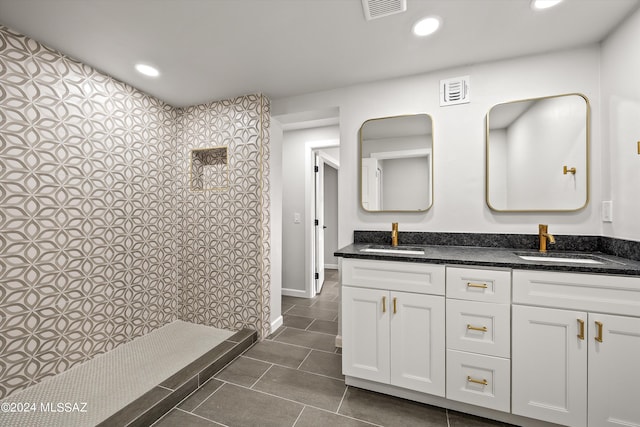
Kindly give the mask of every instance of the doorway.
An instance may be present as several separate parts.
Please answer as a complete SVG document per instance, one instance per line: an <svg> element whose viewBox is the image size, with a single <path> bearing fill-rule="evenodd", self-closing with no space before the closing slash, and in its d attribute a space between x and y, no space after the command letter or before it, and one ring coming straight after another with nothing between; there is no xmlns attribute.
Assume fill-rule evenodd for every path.
<svg viewBox="0 0 640 427"><path fill-rule="evenodd" d="M338 184L337 180L339 165L331 150L323 149L313 150L314 162L313 174L314 190L312 212L314 212L312 261L314 282L313 284L314 296L321 292L325 279L325 270L328 266L326 262L331 260L333 252L337 249L337 194Z"/></svg>

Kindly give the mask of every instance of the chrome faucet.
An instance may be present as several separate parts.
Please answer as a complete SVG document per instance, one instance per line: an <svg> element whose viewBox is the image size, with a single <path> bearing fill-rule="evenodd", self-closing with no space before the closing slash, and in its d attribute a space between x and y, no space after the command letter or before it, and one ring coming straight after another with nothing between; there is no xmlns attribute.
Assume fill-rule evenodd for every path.
<svg viewBox="0 0 640 427"><path fill-rule="evenodd" d="M395 247L396 246L398 245L398 223L396 222L397 223L392 223L391 241L391 245Z"/></svg>
<svg viewBox="0 0 640 427"><path fill-rule="evenodd" d="M548 232L548 225L544 224L539 224L539 252L547 252L547 242L550 244L555 244L555 239L553 235Z"/></svg>

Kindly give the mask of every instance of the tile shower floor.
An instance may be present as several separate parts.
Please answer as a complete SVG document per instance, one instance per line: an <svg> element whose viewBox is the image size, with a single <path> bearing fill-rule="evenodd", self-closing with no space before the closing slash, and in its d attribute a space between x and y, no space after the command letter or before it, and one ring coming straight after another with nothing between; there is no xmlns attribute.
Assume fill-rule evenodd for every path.
<svg viewBox="0 0 640 427"><path fill-rule="evenodd" d="M203 386L156 423L153 427L196 426L329 426L334 427L355 426L487 427L506 426L504 424L444 409L346 386L341 371L341 353L334 345L338 324L338 279L336 270L326 270L326 280L321 294L312 299L306 299L283 296L282 303L284 325L265 340L254 345Z"/></svg>

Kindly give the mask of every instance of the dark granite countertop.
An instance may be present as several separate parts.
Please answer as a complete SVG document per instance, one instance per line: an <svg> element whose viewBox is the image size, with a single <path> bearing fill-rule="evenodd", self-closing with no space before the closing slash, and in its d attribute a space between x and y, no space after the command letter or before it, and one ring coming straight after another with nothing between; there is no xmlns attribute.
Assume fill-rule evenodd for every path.
<svg viewBox="0 0 640 427"><path fill-rule="evenodd" d="M632 260L598 252L582 252L550 250L544 254L534 250L528 250L508 248L457 246L431 245L412 245L400 246L406 248L418 248L424 250L424 255L408 254L362 252L361 249L373 246L379 248L392 247L376 244L356 243L337 250L334 255L338 257L394 261L413 262L467 266L479 266L500 268L573 272L619 275L640 276L640 261ZM521 259L519 255L554 257L565 257L572 256L591 259L601 262L601 264L581 264L565 262L531 261Z"/></svg>

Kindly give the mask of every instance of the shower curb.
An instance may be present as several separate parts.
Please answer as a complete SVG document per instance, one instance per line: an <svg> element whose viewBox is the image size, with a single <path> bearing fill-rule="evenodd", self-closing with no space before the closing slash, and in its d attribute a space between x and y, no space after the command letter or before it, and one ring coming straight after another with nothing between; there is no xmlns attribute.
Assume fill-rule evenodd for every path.
<svg viewBox="0 0 640 427"><path fill-rule="evenodd" d="M225 366L242 353L257 341L257 332L249 329L243 329L218 345L131 403L98 424L98 427L114 426L114 425L131 427L148 426L159 419L186 397L198 389L208 380Z"/></svg>

